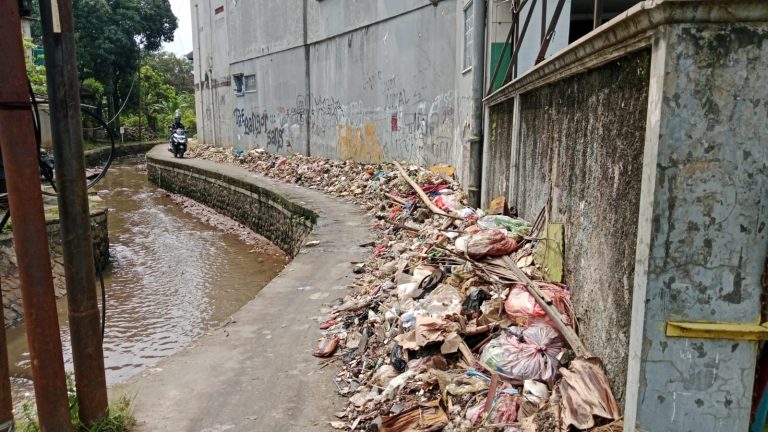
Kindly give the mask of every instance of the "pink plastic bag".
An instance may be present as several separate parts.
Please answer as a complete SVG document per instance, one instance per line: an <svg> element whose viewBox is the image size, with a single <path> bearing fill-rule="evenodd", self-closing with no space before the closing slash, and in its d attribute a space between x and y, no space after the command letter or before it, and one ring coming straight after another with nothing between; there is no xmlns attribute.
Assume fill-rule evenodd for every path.
<svg viewBox="0 0 768 432"><path fill-rule="evenodd" d="M538 303L533 296L530 295L524 284L517 283L512 285L504 306L506 312L514 323L526 327L530 326L537 323L543 323L554 328L557 328L552 320ZM564 323L569 326L573 326L573 322L569 312L570 308L571 296L569 292L561 286L554 283L544 282L535 282L537 287L551 299L554 306L560 314Z"/></svg>
<svg viewBox="0 0 768 432"><path fill-rule="evenodd" d="M484 230L472 235L468 242L467 249L467 253L470 258L475 259L481 258L485 256L503 256L515 251L518 246L516 241L506 235L503 231L497 230Z"/></svg>
<svg viewBox="0 0 768 432"><path fill-rule="evenodd" d="M517 419L518 409L518 396L500 392L495 399L486 423L497 424L511 424ZM470 421L473 426L479 425L483 420L486 415L485 408L486 401L484 400L467 410L465 418Z"/></svg>
<svg viewBox="0 0 768 432"><path fill-rule="evenodd" d="M532 379L552 383L557 376L559 363L556 357L563 348L563 344L557 331L548 325L542 324L536 324L524 330L519 335L509 329L505 330L496 338L490 341L483 351L480 360L487 369L520 383L528 379Z"/></svg>

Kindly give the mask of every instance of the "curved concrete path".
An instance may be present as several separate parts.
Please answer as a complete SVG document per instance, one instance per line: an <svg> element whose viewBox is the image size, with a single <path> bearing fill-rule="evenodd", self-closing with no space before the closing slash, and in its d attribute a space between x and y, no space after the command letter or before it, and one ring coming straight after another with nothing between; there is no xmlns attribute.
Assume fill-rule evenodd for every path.
<svg viewBox="0 0 768 432"><path fill-rule="evenodd" d="M270 283L251 301L232 317L233 321L198 340L193 346L160 362L157 366L119 387L115 392L135 394L134 408L139 431L211 432L226 431L306 431L329 430L328 421L334 420L333 413L344 407L344 400L336 394L332 378L337 368L333 366L320 370L318 359L311 356L319 334L317 319L324 304L347 294L346 287L353 279L351 261L363 261L368 252L359 246L373 239L369 218L356 206L316 191L282 183L257 175L235 166L194 159L184 159L185 164L223 173L258 184L312 209L319 215L318 222L308 240L320 240L320 246L305 249ZM173 158L161 145L149 152L155 158ZM296 290L311 285L309 290Z"/></svg>

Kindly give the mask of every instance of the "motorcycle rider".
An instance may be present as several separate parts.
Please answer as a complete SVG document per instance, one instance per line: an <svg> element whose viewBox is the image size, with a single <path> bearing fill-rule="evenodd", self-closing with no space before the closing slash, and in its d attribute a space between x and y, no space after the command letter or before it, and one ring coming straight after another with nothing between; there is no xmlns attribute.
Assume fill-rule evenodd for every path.
<svg viewBox="0 0 768 432"><path fill-rule="evenodd" d="M185 129L185 127L181 121L181 117L180 112L179 110L176 110L174 116L174 122L171 124L169 128L170 132L169 141L169 151L174 151L172 150L171 135L172 137L174 131L179 128L184 129Z"/></svg>

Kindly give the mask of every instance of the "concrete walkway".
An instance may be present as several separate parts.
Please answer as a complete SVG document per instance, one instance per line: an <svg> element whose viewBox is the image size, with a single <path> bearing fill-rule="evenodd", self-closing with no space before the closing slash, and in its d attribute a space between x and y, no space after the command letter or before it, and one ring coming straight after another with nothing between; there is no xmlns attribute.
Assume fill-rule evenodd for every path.
<svg viewBox="0 0 768 432"><path fill-rule="evenodd" d="M135 394L135 414L139 424L137 431L170 431L304 431L329 430L328 421L334 420L333 413L344 406L344 400L335 394L335 386L332 381L336 368L332 366L319 370L319 360L311 356L319 334L317 320L325 303L347 294L346 287L353 279L351 261L362 261L368 253L360 245L371 240L370 221L356 206L315 191L261 177L237 167L203 160L185 159L183 163L248 180L278 193L317 212L319 216L318 223L308 240L320 240L320 246L303 250L269 285L232 317L232 322L203 337L186 350L162 361L155 367L118 388L114 392ZM156 148L149 154L159 158L173 158L167 151ZM308 285L311 289L297 290Z"/></svg>

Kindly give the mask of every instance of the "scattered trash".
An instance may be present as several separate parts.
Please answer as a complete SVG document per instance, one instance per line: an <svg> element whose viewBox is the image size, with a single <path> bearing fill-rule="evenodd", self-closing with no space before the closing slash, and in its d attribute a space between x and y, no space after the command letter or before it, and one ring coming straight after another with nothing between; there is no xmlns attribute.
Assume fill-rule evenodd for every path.
<svg viewBox="0 0 768 432"><path fill-rule="evenodd" d="M322 191L357 203L370 214L377 238L365 245L371 253L367 261L350 263L355 278L341 298L326 305L319 325L322 335L315 357L335 357L319 362L318 368L340 365L332 380L338 393L350 401L330 425L333 429L390 432L458 431L463 430L548 432L572 429L606 432L620 430L620 413L599 360L592 357L580 340L571 301L572 288L561 284L562 274L563 225L548 223L544 210L533 224L511 216L505 197L496 197L486 210L467 207L465 194L453 177L453 167L424 168L394 164L366 164L298 155L278 156L257 148L236 154L233 150L204 147L190 149L189 156L237 164L260 174ZM305 247L317 246L316 242L306 242Z"/></svg>
<svg viewBox="0 0 768 432"><path fill-rule="evenodd" d="M466 250L468 256L473 259L478 259L487 256L498 256L507 255L513 252L517 249L517 242L512 238L508 236L500 230L485 230L472 235L468 239Z"/></svg>
<svg viewBox="0 0 768 432"><path fill-rule="evenodd" d="M605 376L598 359L594 358L578 359L572 361L568 369L560 369L563 376L559 386L563 401L563 424L567 426L571 425L582 430L592 428L596 423L596 418L614 420L620 417L619 409L611 391L610 384Z"/></svg>
<svg viewBox="0 0 768 432"><path fill-rule="evenodd" d="M320 244L320 241L310 241L304 244L305 247L312 247L316 246Z"/></svg>
<svg viewBox="0 0 768 432"><path fill-rule="evenodd" d="M543 324L538 324L517 333L512 328L506 329L495 339L488 344L483 351L480 362L492 372L498 373L519 384L530 379L552 382L556 377L559 367L559 363L556 357L563 347L558 334L553 328Z"/></svg>
<svg viewBox="0 0 768 432"><path fill-rule="evenodd" d="M429 403L419 405L404 411L394 416L382 418L382 423L378 430L381 432L435 432L443 430L448 424L448 418L446 414L440 406L438 401L434 401Z"/></svg>
<svg viewBox="0 0 768 432"><path fill-rule="evenodd" d="M339 340L337 337L332 337L330 338L323 338L320 342L317 350L312 354L316 357L328 357L332 355L335 351L337 346L338 346Z"/></svg>
<svg viewBox="0 0 768 432"><path fill-rule="evenodd" d="M509 293L504 306L505 310L515 324L529 326L538 323L543 323L555 327L554 323L544 310L526 288L524 284L517 284L511 286ZM568 325L572 325L571 312L571 297L569 292L561 286L557 284L544 282L537 282L536 285L560 314L562 320Z"/></svg>

